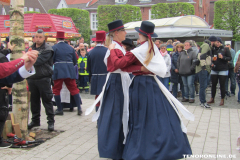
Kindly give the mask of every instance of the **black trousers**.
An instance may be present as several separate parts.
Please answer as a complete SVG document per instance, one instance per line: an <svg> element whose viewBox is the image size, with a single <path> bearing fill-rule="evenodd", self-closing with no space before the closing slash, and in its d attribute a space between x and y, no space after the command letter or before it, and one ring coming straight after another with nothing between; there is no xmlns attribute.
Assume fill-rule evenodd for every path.
<svg viewBox="0 0 240 160"><path fill-rule="evenodd" d="M6 119L7 119L9 111L7 107L0 107L0 143L2 143L2 139L1 135L3 131Z"/></svg>
<svg viewBox="0 0 240 160"><path fill-rule="evenodd" d="M54 116L52 98L53 96L51 86L51 79L49 78L42 78L40 79L28 79L29 90L31 93L30 99L31 103L32 121L36 123L40 123L41 104L41 100L42 98L42 102L45 108L45 111L47 116L48 124L53 124L54 122Z"/></svg>
<svg viewBox="0 0 240 160"><path fill-rule="evenodd" d="M2 138L1 136L4 128L5 122L7 118L9 113L8 102L8 94L7 90L0 89L0 143L2 142ZM2 87L1 85L0 87Z"/></svg>

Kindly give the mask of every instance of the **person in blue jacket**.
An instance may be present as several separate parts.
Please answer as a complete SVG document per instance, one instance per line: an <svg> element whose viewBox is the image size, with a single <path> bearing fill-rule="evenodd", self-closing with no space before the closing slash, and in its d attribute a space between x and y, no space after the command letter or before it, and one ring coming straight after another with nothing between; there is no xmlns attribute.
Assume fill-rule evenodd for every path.
<svg viewBox="0 0 240 160"><path fill-rule="evenodd" d="M96 38L94 38L94 41L96 41L96 47L94 48L89 52L87 70L88 68L89 75L91 78L91 89L90 94L95 95L95 100L101 92L104 84L106 80L106 76L108 72L107 69L106 65L104 63L104 58L108 49L109 48L104 47L105 38L106 36L106 32L104 31L97 31L96 34ZM96 111L97 111L100 105L100 101L96 106Z"/></svg>
<svg viewBox="0 0 240 160"><path fill-rule="evenodd" d="M63 82L65 83L70 93L74 98L75 102L78 107L78 115L82 115L81 103L81 99L79 93L79 89L77 88L76 81L76 75L74 67L77 63L77 60L75 52L73 48L69 45L64 42L65 37L64 36L65 32L57 32L57 37L56 35L57 40L57 44L52 47L54 51L53 61L54 65L53 79L54 81L53 92L56 104L58 109L55 111L55 115L63 115L63 108L61 104L60 90L61 92Z"/></svg>

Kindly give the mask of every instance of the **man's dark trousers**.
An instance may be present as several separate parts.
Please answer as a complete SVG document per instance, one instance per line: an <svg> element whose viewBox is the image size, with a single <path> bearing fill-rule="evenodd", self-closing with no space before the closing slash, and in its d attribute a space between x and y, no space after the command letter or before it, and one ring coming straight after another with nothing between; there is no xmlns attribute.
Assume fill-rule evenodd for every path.
<svg viewBox="0 0 240 160"><path fill-rule="evenodd" d="M200 87L199 94L199 99L201 103L206 103L206 91L208 78L209 74L207 70L201 70L201 71L197 73L199 78L199 83Z"/></svg>
<svg viewBox="0 0 240 160"><path fill-rule="evenodd" d="M234 68L230 68L232 69L229 69L228 78L226 79L225 86L226 94L228 91L228 85L229 79L230 77L230 82L231 82L230 86L230 90L231 94L234 94L235 96L236 85L236 81L235 77Z"/></svg>
<svg viewBox="0 0 240 160"><path fill-rule="evenodd" d="M52 98L53 96L51 88L51 78L45 77L47 78L35 79L28 79L29 90L31 93L31 106L32 118L32 122L36 123L40 123L41 102L40 98L42 98L42 102L45 108L46 113L48 122L48 124L53 124L54 122L54 116Z"/></svg>

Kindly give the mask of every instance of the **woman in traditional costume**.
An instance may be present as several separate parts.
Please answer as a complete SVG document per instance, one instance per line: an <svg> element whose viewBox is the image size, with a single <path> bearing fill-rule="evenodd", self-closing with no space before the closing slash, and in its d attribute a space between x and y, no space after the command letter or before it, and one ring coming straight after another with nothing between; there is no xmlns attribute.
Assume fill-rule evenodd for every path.
<svg viewBox="0 0 240 160"><path fill-rule="evenodd" d="M124 71L115 67L111 61L110 51L108 50L105 56L104 61L107 66L107 70L108 72L105 84L102 91L92 106L86 110L86 115L90 114L94 109L95 105L100 101L101 101L99 109L93 117L93 121L98 120L98 149L100 157L105 158L118 159L122 159L122 155L124 147L124 139L127 134L128 111L129 97L129 87L131 80L128 72L136 71L141 70L141 65L137 66L132 66ZM121 43L125 39L126 33L123 24L121 20L117 20L108 24L109 32L108 36L106 40L106 45L109 45L110 43L115 44L115 49L117 49L120 57L125 55L125 51Z"/></svg>
<svg viewBox="0 0 240 160"><path fill-rule="evenodd" d="M116 49L115 43L109 46L111 62L115 68L123 69L127 69L128 66L137 65L145 66L151 73L137 72L133 72L134 77L129 89L129 96L130 100L129 111L129 124L128 122L129 132L127 137L123 155L123 159L128 160L173 160L182 158L186 155L192 154L191 148L186 134L187 130L181 120L179 113L180 111L187 120L194 120L194 115L189 112L164 86L159 80L156 75L163 77L165 76L167 69L165 62L156 45L152 42L151 37L155 37L157 36L154 32L155 25L152 23L147 21L143 21L140 28L136 26L135 30L139 32L139 36L142 45L126 53L125 56L121 56L119 49Z"/></svg>

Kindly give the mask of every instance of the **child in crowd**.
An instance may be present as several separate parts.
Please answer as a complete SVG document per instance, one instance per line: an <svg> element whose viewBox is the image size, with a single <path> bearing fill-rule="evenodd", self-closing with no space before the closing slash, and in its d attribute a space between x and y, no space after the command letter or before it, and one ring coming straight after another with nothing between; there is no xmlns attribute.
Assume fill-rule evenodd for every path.
<svg viewBox="0 0 240 160"><path fill-rule="evenodd" d="M84 48L80 50L80 56L78 60L78 67L79 77L79 81L78 85L80 90L80 94L84 88L85 89L85 93L89 93L89 73L87 71L87 58L86 53L87 53L85 48Z"/></svg>

